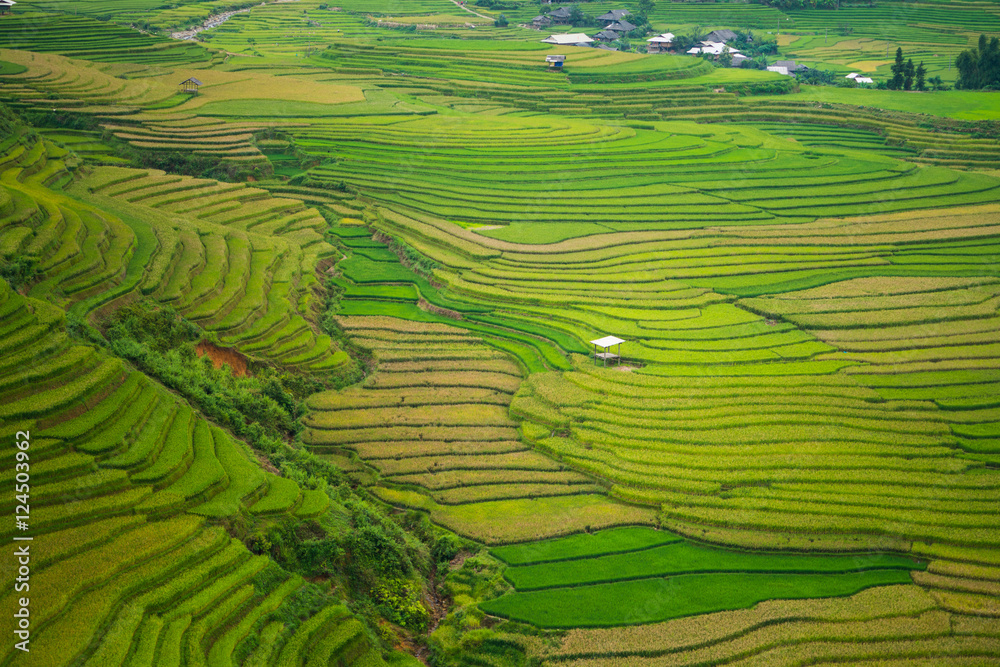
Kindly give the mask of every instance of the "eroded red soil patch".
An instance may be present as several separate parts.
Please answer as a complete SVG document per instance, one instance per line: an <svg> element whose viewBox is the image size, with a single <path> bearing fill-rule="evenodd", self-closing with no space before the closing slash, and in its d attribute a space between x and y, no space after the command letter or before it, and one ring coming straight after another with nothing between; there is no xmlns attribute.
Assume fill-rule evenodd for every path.
<svg viewBox="0 0 1000 667"><path fill-rule="evenodd" d="M199 356L203 356L207 355L211 360L215 368L221 368L224 364L229 366L232 372L235 377L245 377L249 376L246 358L236 351L230 348L223 348L206 341L200 341L196 347L196 351Z"/></svg>

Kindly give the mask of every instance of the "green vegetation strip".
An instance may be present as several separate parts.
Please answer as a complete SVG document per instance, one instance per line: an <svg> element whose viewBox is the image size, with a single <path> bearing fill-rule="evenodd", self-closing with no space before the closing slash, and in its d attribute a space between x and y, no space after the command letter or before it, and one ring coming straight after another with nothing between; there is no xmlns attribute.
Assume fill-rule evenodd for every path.
<svg viewBox="0 0 1000 667"><path fill-rule="evenodd" d="M755 553L730 551L709 548L688 542L677 542L644 550L569 561L521 566L508 569L506 576L518 591L609 582L630 579L701 572L822 573L842 573L878 569L897 569L908 570L920 567L915 560L903 557L880 554L842 556Z"/></svg>
<svg viewBox="0 0 1000 667"><path fill-rule="evenodd" d="M657 622L675 618L718 611L748 608L762 601L772 599L797 599L847 596L873 586L910 583L910 573L899 570L870 570L846 574L695 574L510 594L481 604L480 608L487 613L548 628L601 627Z"/></svg>
<svg viewBox="0 0 1000 667"><path fill-rule="evenodd" d="M876 585L910 582L909 570L924 569L927 565L908 557L885 554L817 555L731 551L690 543L669 532L640 527L626 527L538 542L497 547L492 554L511 565L504 575L514 586L516 592L480 605L488 613L545 627L594 627L654 622L688 615L751 607L762 600L842 596Z"/></svg>

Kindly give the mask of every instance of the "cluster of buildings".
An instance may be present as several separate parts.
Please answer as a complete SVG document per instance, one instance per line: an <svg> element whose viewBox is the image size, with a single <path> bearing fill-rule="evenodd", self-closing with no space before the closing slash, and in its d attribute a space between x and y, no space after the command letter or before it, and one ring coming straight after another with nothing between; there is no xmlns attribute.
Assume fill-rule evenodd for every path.
<svg viewBox="0 0 1000 667"><path fill-rule="evenodd" d="M605 27L592 38L584 33L554 34L541 41L552 44L580 46L593 46L596 41L599 47L613 50L617 50L606 43L618 40L624 35L638 28L624 18L631 13L625 9L615 9L597 17L597 21L604 21ZM569 8L561 7L545 15L536 16L532 21L532 27L539 30L545 27L558 24L567 24L571 22Z"/></svg>
<svg viewBox="0 0 1000 667"><path fill-rule="evenodd" d="M565 46L594 46L596 41L598 48L617 50L606 43L620 39L624 35L637 27L625 20L630 11L616 8L596 18L605 23L605 27L592 38L583 33L552 34L541 42ZM733 30L721 29L710 32L698 45L687 50L686 54L719 56L728 53L731 57L731 67L738 68L748 57L727 44L739 36ZM651 54L662 53L675 53L675 35L668 32L647 39L647 52ZM532 25L538 29L549 25L570 23L570 10L564 6L545 15L534 17ZM766 70L788 76L810 69L793 61L778 61ZM551 69L561 69L565 61L564 55L546 57ZM853 73L846 76L860 83L872 83L871 79Z"/></svg>
<svg viewBox="0 0 1000 667"><path fill-rule="evenodd" d="M855 72L853 72L846 75L845 78L853 80L856 84L872 84L875 82L872 78L864 76Z"/></svg>
<svg viewBox="0 0 1000 667"><path fill-rule="evenodd" d="M565 46L595 46L610 50L617 50L607 43L619 40L637 27L625 18L631 14L625 9L615 9L597 17L597 20L605 22L605 27L595 34L593 38L583 33L552 34L541 42ZM747 58L736 49L725 44L738 36L733 30L724 29L714 31L708 34L699 46L689 49L687 53L693 55L719 55L726 53L732 54L732 67L738 67ZM532 21L532 27L539 29L553 25L571 23L570 10L564 6L549 13L535 17ZM675 34L666 32L647 39L647 52L651 54L664 53L675 53Z"/></svg>

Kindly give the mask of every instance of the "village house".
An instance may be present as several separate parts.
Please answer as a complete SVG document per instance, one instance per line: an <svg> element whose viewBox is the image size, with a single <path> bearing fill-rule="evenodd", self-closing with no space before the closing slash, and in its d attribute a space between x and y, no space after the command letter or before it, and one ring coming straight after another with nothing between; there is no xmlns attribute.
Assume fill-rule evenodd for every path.
<svg viewBox="0 0 1000 667"><path fill-rule="evenodd" d="M574 33L570 34L554 34L540 41L551 44L566 46L566 45L575 46L591 46L594 40L585 34L581 33Z"/></svg>
<svg viewBox="0 0 1000 667"><path fill-rule="evenodd" d="M688 54L697 55L712 55L717 56L727 52L735 55L741 53L736 49L732 48L721 42L714 42L702 41L700 47L693 47L687 51Z"/></svg>
<svg viewBox="0 0 1000 667"><path fill-rule="evenodd" d="M600 16L596 17L596 20L605 22L608 25L620 21L625 17L632 14L626 9L615 9L617 10L612 10Z"/></svg>
<svg viewBox="0 0 1000 667"><path fill-rule="evenodd" d="M862 76L858 73L852 72L844 77L848 79L852 79L855 83L864 84L873 84L874 80L871 78Z"/></svg>
<svg viewBox="0 0 1000 667"><path fill-rule="evenodd" d="M789 73L796 73L802 71L806 71L810 69L808 67L800 64L798 64L794 61L784 60L779 60L774 63L775 66L781 67L785 67Z"/></svg>
<svg viewBox="0 0 1000 667"><path fill-rule="evenodd" d="M722 29L713 31L705 36L703 43L708 42L713 42L726 43L733 40L737 37L737 33L728 29Z"/></svg>
<svg viewBox="0 0 1000 667"><path fill-rule="evenodd" d="M545 15L540 15L532 18L532 27L537 30L541 30L542 28L551 26L553 24L553 20L549 17Z"/></svg>
<svg viewBox="0 0 1000 667"><path fill-rule="evenodd" d="M675 37L673 34L668 32L653 37L646 40L648 45L647 52L651 54L672 52L674 48L673 44Z"/></svg>
<svg viewBox="0 0 1000 667"><path fill-rule="evenodd" d="M13 7L16 3L15 0L0 0L0 14L13 13Z"/></svg>
<svg viewBox="0 0 1000 667"><path fill-rule="evenodd" d="M569 24L571 21L571 10L566 7L561 7L548 13L547 16L556 24Z"/></svg>
<svg viewBox="0 0 1000 667"><path fill-rule="evenodd" d="M603 30L595 34L596 40L604 42L615 41L620 38L620 34L614 31L610 30Z"/></svg>
<svg viewBox="0 0 1000 667"><path fill-rule="evenodd" d="M604 29L614 31L620 33L628 33L637 28L638 27L625 20L621 21L617 21L609 25Z"/></svg>

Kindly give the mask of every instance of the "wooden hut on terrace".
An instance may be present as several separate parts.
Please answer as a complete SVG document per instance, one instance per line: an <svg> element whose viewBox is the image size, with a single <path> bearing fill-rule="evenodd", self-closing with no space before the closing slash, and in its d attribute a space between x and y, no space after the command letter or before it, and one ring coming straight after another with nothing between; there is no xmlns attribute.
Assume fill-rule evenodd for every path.
<svg viewBox="0 0 1000 667"><path fill-rule="evenodd" d="M182 93L198 95L199 93L199 87L203 85L201 81L193 77L187 79L180 84L180 92Z"/></svg>
<svg viewBox="0 0 1000 667"><path fill-rule="evenodd" d="M548 64L550 69L561 70L564 64L566 57L565 55L548 55L545 60Z"/></svg>
<svg viewBox="0 0 1000 667"><path fill-rule="evenodd" d="M13 14L13 7L16 3L15 0L0 0L0 15L9 13Z"/></svg>
<svg viewBox="0 0 1000 667"><path fill-rule="evenodd" d="M590 341L594 346L594 359L596 364L598 359L603 359L603 366L607 366L609 360L617 361L618 366L621 363L620 346L625 341L614 336L607 336L602 338ZM616 352L610 352L610 348L616 348ZM598 348L601 348L602 352L598 352Z"/></svg>

